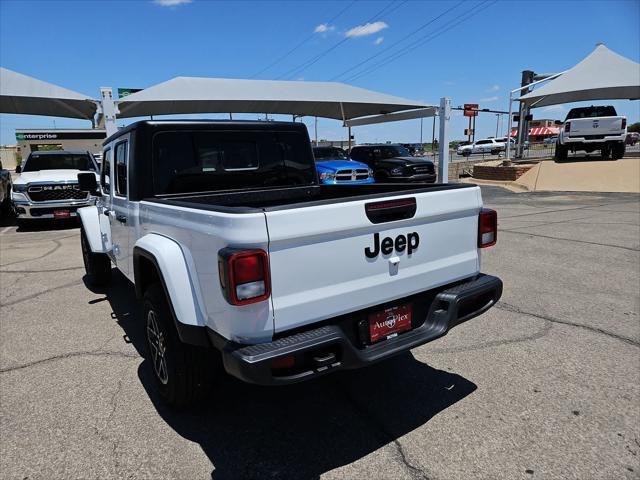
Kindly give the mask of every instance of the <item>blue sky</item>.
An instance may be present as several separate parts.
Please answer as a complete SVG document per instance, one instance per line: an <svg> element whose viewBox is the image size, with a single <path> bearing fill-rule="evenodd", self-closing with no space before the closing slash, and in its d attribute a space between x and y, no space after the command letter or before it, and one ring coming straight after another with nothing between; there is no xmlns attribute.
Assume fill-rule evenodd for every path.
<svg viewBox="0 0 640 480"><path fill-rule="evenodd" d="M507 110L508 91L518 86L522 69L553 73L569 68L589 54L598 42L637 62L640 57L640 1L501 1L489 0L449 1L385 0L263 1L163 0L149 1L58 1L0 0L0 65L97 98L99 86L143 88L177 76L202 76L236 78L279 78L297 80L346 80L354 85L435 104L443 96L451 96L454 105L476 102L485 108ZM15 143L14 128L71 127L89 127L88 121L30 116L0 115L0 144ZM419 120L354 128L357 141L419 141L420 132ZM324 119L319 121L319 137L335 139L347 137L339 122ZM640 102L620 101L610 102L632 122L640 120ZM477 136L496 135L496 115L480 116L477 126ZM563 118L568 109L566 105L534 110L534 118ZM452 123L452 138L462 138L466 120L456 113ZM425 120L423 140L431 140L431 120ZM356 69L352 67L375 55L379 55ZM313 119L305 119L313 134ZM413 35L394 45L415 30Z"/></svg>

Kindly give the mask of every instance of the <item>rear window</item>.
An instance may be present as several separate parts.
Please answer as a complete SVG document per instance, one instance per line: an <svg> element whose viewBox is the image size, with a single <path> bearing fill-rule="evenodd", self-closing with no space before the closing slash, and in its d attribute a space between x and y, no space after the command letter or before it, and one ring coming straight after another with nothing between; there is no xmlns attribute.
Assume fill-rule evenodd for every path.
<svg viewBox="0 0 640 480"><path fill-rule="evenodd" d="M566 120L575 119L585 118L604 117L613 117L617 116L614 106L594 106L592 107L576 108L571 110L568 114Z"/></svg>
<svg viewBox="0 0 640 480"><path fill-rule="evenodd" d="M234 132L216 131L171 131L157 133L153 139L153 182L155 194L183 193L279 186L289 186L316 183L315 168L311 160L307 137L299 132L250 131L242 132Z"/></svg>
<svg viewBox="0 0 640 480"><path fill-rule="evenodd" d="M96 171L96 166L88 154L75 154L67 153L45 154L32 153L28 158L23 169L24 172L30 172L43 170L64 169L72 169L88 171Z"/></svg>

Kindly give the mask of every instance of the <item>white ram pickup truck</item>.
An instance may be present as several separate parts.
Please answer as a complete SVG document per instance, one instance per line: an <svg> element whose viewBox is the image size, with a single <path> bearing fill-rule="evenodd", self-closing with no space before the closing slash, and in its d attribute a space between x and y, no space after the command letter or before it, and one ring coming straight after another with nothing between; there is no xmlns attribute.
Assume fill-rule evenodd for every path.
<svg viewBox="0 0 640 480"><path fill-rule="evenodd" d="M564 123L555 122L562 125L556 145L555 157L559 160L566 160L569 151L585 151L589 153L599 149L604 159L611 157L615 160L623 158L625 151L625 143L627 131L627 121L625 117L618 116L613 106L590 106L570 109Z"/></svg>
<svg viewBox="0 0 640 480"><path fill-rule="evenodd" d="M112 263L134 284L137 296L143 301L149 357L160 392L171 405L185 405L202 398L210 389L215 376L225 371L247 382L268 385L286 384L313 378L335 371L365 366L444 336L451 328L488 310L501 297L502 283L498 278L480 273L480 249L496 243L497 221L495 210L483 209L480 188L467 184L396 184L324 185L319 182L306 127L301 123L210 121L141 121L124 128L105 141L100 188L93 175L79 174L80 189L99 196L97 205L80 209L82 251L88 281L103 285L110 280Z"/></svg>
<svg viewBox="0 0 640 480"><path fill-rule="evenodd" d="M91 153L86 151L75 151L53 150L51 151L37 151L30 154L24 164L15 169L19 175L13 183L11 198L19 226L34 220L47 219L63 219L76 217L78 208L95 204L96 197L85 191L81 191L78 186L78 173L88 172L98 179L98 167Z"/></svg>

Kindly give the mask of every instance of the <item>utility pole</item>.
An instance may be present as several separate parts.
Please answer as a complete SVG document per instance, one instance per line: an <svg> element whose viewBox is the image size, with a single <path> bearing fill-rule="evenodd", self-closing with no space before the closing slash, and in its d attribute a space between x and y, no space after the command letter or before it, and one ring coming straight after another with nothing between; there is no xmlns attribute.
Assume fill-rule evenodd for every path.
<svg viewBox="0 0 640 480"><path fill-rule="evenodd" d="M497 119L496 124L496 131L495 138L498 138L499 134L498 136L499 128L500 114L496 114Z"/></svg>
<svg viewBox="0 0 640 480"><path fill-rule="evenodd" d="M420 143L422 149L423 139L423 118L425 117L421 117L420 120Z"/></svg>
<svg viewBox="0 0 640 480"><path fill-rule="evenodd" d="M318 118L316 115L315 120L315 127L314 125L315 131L315 145L317 148L318 144Z"/></svg>

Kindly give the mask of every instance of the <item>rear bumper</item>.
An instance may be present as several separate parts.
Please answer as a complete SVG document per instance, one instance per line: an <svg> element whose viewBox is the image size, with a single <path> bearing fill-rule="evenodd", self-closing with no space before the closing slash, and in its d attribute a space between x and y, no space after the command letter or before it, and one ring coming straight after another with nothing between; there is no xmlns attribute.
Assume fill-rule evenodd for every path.
<svg viewBox="0 0 640 480"><path fill-rule="evenodd" d="M595 138L572 136L565 136L562 142L564 145L569 146L580 144L602 144L611 142L616 143L621 143L625 141L625 135L617 135L609 136L606 135L602 136L598 136L599 138Z"/></svg>
<svg viewBox="0 0 640 480"><path fill-rule="evenodd" d="M227 341L210 331L210 341L221 350L225 368L227 372L246 382L265 385L277 385L294 383L320 376L333 371L362 367L409 350L443 336L452 328L487 311L498 301L502 293L502 281L496 277L481 274L474 279L437 291L423 292L418 301L423 303L426 314L416 327L395 337L370 345L358 342L356 334L358 319L365 318L370 309L353 314L333 323L326 323L319 327L285 336L268 343L252 345L244 345ZM275 369L274 362L292 355L295 359L295 367Z"/></svg>

